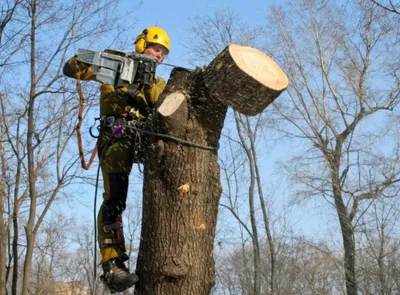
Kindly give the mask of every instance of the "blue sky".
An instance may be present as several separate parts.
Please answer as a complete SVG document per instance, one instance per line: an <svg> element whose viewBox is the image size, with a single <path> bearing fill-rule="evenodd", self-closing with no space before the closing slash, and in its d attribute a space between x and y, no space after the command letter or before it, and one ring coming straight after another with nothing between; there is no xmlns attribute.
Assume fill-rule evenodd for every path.
<svg viewBox="0 0 400 295"><path fill-rule="evenodd" d="M135 16L138 20L137 28L134 29L132 38L135 38L137 33L146 27L156 25L165 29L169 34L171 41L171 52L166 62L182 66L191 67L187 55L187 50L183 45L189 41L189 35L190 19L197 16L202 16L207 14L216 10L230 10L238 13L241 19L251 25L260 25L264 23L264 19L269 5L278 1L265 1L257 0L241 1L235 0L231 1L223 0L194 0L190 1L186 0L162 1L158 0L154 1L144 1L138 6L137 2L130 0L123 0L123 7L129 10L139 7L136 11ZM169 75L170 69L161 66L159 70L159 75L165 78Z"/></svg>

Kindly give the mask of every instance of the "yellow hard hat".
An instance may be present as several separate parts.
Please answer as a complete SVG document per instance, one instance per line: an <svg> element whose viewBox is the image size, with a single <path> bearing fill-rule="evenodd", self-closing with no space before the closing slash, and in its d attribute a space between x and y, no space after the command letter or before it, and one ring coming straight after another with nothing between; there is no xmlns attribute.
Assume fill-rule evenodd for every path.
<svg viewBox="0 0 400 295"><path fill-rule="evenodd" d="M168 34L164 30L159 27L158 27L153 26L143 30L137 37L135 41L135 51L138 53L143 53L147 46L152 43L159 44L163 46L167 49L167 54L169 53L170 49L170 40Z"/></svg>

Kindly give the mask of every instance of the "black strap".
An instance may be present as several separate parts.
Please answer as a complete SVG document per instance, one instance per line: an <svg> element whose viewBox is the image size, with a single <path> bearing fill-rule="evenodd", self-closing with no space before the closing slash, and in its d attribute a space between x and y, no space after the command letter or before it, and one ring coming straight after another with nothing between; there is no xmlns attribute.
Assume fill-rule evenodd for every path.
<svg viewBox="0 0 400 295"><path fill-rule="evenodd" d="M124 239L119 239L109 238L105 238L107 239L102 239L99 243L99 247L102 248L112 245L125 245Z"/></svg>
<svg viewBox="0 0 400 295"><path fill-rule="evenodd" d="M118 229L122 228L122 223L120 222L116 222L116 223L104 225L103 227L103 231L107 233L108 232Z"/></svg>

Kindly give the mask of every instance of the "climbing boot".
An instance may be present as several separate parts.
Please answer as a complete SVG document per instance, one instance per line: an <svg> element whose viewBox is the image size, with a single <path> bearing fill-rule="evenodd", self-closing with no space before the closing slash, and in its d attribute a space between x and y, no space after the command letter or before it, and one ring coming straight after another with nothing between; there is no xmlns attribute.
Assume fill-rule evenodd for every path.
<svg viewBox="0 0 400 295"><path fill-rule="evenodd" d="M126 267L124 263L118 259L113 259L102 264L102 266L104 273L100 277L102 281L106 284L110 292L113 293L122 292L131 287L138 282L139 278L135 273L129 273L129 271Z"/></svg>

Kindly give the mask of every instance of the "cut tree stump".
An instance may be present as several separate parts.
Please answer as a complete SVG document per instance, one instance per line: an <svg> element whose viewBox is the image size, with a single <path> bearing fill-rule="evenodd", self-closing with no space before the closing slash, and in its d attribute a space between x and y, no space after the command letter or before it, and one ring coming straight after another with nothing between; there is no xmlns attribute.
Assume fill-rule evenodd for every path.
<svg viewBox="0 0 400 295"><path fill-rule="evenodd" d="M281 94L288 86L288 79L286 75L276 63L268 56L255 48L231 44L224 49L205 69L203 75L205 84L212 95L219 99L223 103L243 114L252 116L261 112Z"/></svg>
<svg viewBox="0 0 400 295"><path fill-rule="evenodd" d="M143 206L141 238L137 266L137 273L140 279L135 288L135 295L209 295L215 282L215 273L213 253L213 242L215 235L219 200L221 193L220 173L217 148L227 109L221 102L210 97L202 81L201 72L190 73L175 68L158 103L152 122L153 132L174 136L197 145L202 145L211 149L196 147L163 137L154 137L147 150L144 162Z"/></svg>
<svg viewBox="0 0 400 295"><path fill-rule="evenodd" d="M135 295L209 295L215 283L214 243L219 202L222 190L220 179L220 168L218 162L218 145L228 107L229 106L244 114L253 115L259 113L279 95L287 86L288 82L286 76L274 62L257 50L230 44L208 67L190 72L178 68L174 69L164 91L156 105L156 111L150 124L152 132L167 135L150 137L145 140L146 150L144 164L143 204L141 237L136 270L140 278L135 287Z"/></svg>

